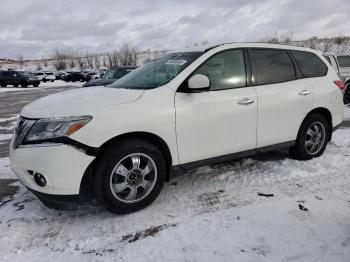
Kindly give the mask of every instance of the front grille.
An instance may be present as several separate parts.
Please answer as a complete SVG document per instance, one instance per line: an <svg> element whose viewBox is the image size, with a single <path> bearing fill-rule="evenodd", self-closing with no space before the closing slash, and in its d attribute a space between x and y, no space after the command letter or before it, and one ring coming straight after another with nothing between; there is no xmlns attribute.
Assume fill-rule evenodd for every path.
<svg viewBox="0 0 350 262"><path fill-rule="evenodd" d="M35 123L38 120L27 119L23 117L20 117L18 121L18 123L15 130L13 144L12 143L13 148L17 148L20 144L21 145L26 135L31 128Z"/></svg>

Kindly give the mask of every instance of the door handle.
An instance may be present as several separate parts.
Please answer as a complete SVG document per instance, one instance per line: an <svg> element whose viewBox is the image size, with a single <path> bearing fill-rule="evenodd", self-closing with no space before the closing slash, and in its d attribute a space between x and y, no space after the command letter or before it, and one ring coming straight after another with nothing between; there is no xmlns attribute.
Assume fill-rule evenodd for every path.
<svg viewBox="0 0 350 262"><path fill-rule="evenodd" d="M254 103L254 100L248 98L244 98L240 100L237 102L237 104L242 105L248 105Z"/></svg>
<svg viewBox="0 0 350 262"><path fill-rule="evenodd" d="M305 96L310 94L312 92L308 90L303 90L301 91L297 94Z"/></svg>

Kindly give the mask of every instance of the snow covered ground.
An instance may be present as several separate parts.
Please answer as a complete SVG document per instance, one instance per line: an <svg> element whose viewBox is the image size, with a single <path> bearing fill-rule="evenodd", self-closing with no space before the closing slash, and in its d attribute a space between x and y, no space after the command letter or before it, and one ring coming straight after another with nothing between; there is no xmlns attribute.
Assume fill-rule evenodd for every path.
<svg viewBox="0 0 350 262"><path fill-rule="evenodd" d="M81 82L67 82L60 80L56 80L53 82L47 82L45 83L41 82L39 86L40 87L33 87L31 86L26 88L18 87L16 88L12 86L9 86L5 88L0 87L0 94L1 92L16 91L22 91L35 90L47 88L51 88L67 86L67 85L72 86L82 86L83 83Z"/></svg>
<svg viewBox="0 0 350 262"><path fill-rule="evenodd" d="M200 168L194 171L174 178L167 184L157 200L149 207L135 214L117 216L93 205L82 206L76 211L59 211L47 209L17 181L11 185L18 187L17 193L0 201L0 261L177 261L281 261L350 262L350 127L342 127L333 134L333 139L322 157L304 162L289 159L285 152L274 152L217 166ZM8 158L2 158L0 162L0 179L14 177L8 165ZM346 119L350 122L350 107L345 112Z"/></svg>

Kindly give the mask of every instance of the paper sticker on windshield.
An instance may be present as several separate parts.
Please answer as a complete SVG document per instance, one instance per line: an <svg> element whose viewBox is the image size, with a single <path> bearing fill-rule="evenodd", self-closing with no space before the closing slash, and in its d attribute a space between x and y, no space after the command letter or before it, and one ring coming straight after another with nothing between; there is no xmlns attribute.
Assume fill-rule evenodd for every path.
<svg viewBox="0 0 350 262"><path fill-rule="evenodd" d="M180 66L184 65L187 61L188 60L178 60L173 59L166 61L165 65L166 64L171 65L180 65Z"/></svg>

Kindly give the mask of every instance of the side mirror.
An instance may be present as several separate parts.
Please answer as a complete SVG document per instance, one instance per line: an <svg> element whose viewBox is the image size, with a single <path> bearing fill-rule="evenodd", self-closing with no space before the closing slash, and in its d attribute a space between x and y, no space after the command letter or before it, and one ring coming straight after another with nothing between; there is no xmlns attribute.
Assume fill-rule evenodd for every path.
<svg viewBox="0 0 350 262"><path fill-rule="evenodd" d="M188 85L189 89L199 90L200 89L205 89L209 88L210 84L210 81L208 77L204 75L200 74L195 74L197 75L193 75L188 81Z"/></svg>

